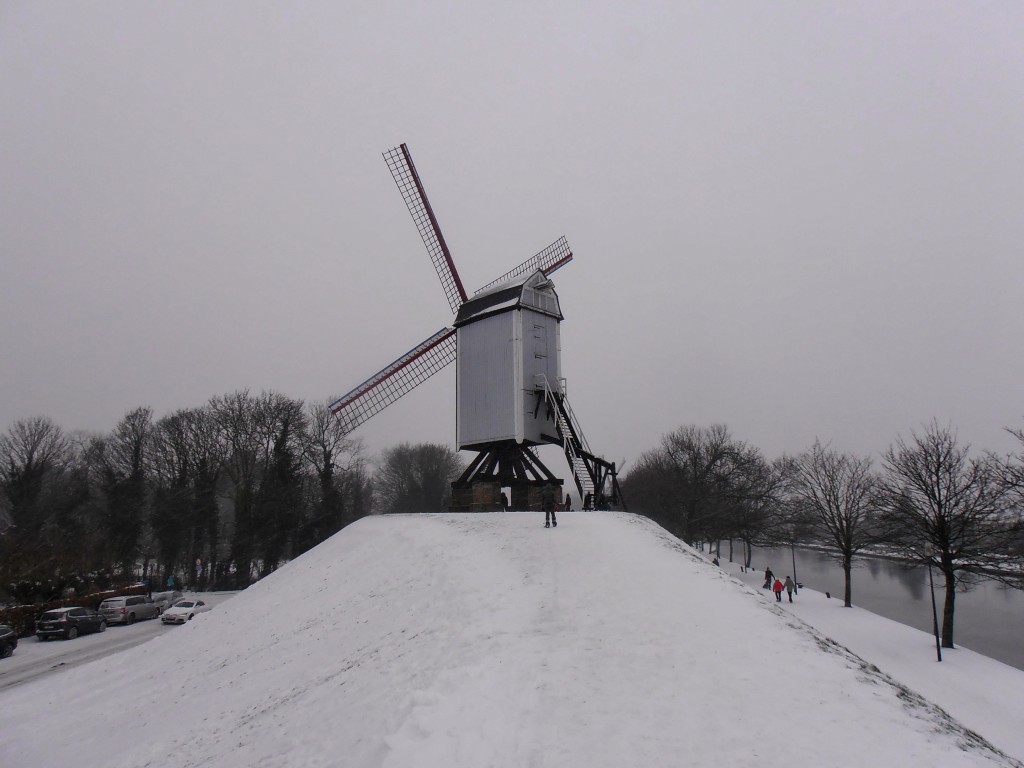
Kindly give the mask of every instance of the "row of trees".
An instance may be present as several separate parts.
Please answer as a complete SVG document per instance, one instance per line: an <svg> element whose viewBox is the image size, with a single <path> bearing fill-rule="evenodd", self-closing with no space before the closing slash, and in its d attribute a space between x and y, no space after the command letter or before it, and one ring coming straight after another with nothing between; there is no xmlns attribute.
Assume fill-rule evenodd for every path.
<svg viewBox="0 0 1024 768"><path fill-rule="evenodd" d="M241 586L269 572L371 511L437 511L447 509L450 479L461 471L454 450L437 445L401 446L384 453L375 477L360 444L343 433L338 422L322 404L307 404L277 393L241 391L212 399L205 405L156 419L149 407L129 411L109 434L68 434L45 416L20 420L0 437L0 601L51 599L70 587L81 590L130 578L146 578L163 585L169 576L203 587Z"/></svg>
<svg viewBox="0 0 1024 768"><path fill-rule="evenodd" d="M1024 562L1024 452L1002 458L991 454L973 455L952 429L934 422L907 438L900 437L884 454L877 469L870 458L844 454L818 442L799 456L767 461L757 449L731 436L726 426L684 427L665 436L660 446L642 455L622 483L631 505L689 543L741 541L745 566L750 566L752 546L817 545L842 562L845 578L844 605L852 606L852 566L856 555L868 552L896 557L911 566L930 565L941 571L945 585L941 644L953 648L956 591L973 577L990 578L1021 588ZM1023 445L1024 432L1014 432Z"/></svg>
<svg viewBox="0 0 1024 768"><path fill-rule="evenodd" d="M383 452L375 474L369 470L360 444L348 438L326 408L270 392L254 395L242 390L156 420L148 407L131 410L108 435L67 434L45 416L19 421L0 437L0 599L50 599L67 587L107 586L111 579L143 577L160 584L172 575L204 587L244 586L368 513L443 511L450 505L450 484L464 468L455 452L442 444L400 445ZM819 443L801 455L767 461L758 449L733 437L726 426L683 427L665 436L660 446L642 455L622 482L630 504L688 543L716 542L741 543L745 565L750 566L753 546L814 544L840 559L845 573L845 605L852 605L852 564L866 550L937 568L945 579L942 643L952 648L956 590L973 574L1019 586L1024 567L1024 451L1013 456L973 455L951 429L934 423L889 447L877 470L870 459L841 453ZM1024 447L1024 430L1014 433Z"/></svg>

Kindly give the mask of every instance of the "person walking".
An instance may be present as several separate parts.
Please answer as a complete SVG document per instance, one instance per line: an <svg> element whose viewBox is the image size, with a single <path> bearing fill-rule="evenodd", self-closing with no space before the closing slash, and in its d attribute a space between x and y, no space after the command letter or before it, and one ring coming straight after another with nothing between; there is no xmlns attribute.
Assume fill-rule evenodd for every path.
<svg viewBox="0 0 1024 768"><path fill-rule="evenodd" d="M791 577L787 575L785 581L785 588L787 592L789 601L791 604L793 601L793 594L796 586Z"/></svg>
<svg viewBox="0 0 1024 768"><path fill-rule="evenodd" d="M784 586L782 580L776 579L773 585L773 589L777 602L781 602L781 596Z"/></svg>
<svg viewBox="0 0 1024 768"><path fill-rule="evenodd" d="M765 579L763 587L765 589L772 589L772 582L775 576L768 565L765 570Z"/></svg>

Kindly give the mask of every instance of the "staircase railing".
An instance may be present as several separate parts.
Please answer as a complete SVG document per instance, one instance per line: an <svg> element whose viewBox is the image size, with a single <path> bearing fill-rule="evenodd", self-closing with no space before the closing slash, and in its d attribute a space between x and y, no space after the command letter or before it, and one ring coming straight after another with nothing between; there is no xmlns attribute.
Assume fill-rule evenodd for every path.
<svg viewBox="0 0 1024 768"><path fill-rule="evenodd" d="M545 374L537 374L537 383L543 392L544 399L554 416L559 439L574 476L574 480L582 502L587 494L593 494L595 487L595 481L585 457L590 454L589 446L567 400L561 380L556 393Z"/></svg>
<svg viewBox="0 0 1024 768"><path fill-rule="evenodd" d="M618 481L615 464L593 454L571 409L565 391L564 380L559 379L554 389L544 374L537 374L535 384L555 421L557 436L553 442L560 442L573 473L574 480L582 500L590 496L596 509L608 509L610 504L625 510L625 504Z"/></svg>

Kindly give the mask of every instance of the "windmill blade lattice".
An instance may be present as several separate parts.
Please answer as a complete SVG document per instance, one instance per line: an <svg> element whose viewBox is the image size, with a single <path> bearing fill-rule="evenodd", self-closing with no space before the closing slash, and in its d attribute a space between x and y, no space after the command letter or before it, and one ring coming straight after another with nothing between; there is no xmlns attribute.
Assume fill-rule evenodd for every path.
<svg viewBox="0 0 1024 768"><path fill-rule="evenodd" d="M403 144L384 153L384 157L424 243L447 296L453 313L457 312L459 308L468 298L424 190L406 145Z"/></svg>
<svg viewBox="0 0 1024 768"><path fill-rule="evenodd" d="M540 269L547 276L572 260L573 255L564 235L543 250L507 273L485 285L474 293L478 294L494 286L533 271Z"/></svg>
<svg viewBox="0 0 1024 768"><path fill-rule="evenodd" d="M329 409L337 416L346 434L397 400L454 361L456 357L456 330L452 328L443 328L426 340L346 394L329 405Z"/></svg>

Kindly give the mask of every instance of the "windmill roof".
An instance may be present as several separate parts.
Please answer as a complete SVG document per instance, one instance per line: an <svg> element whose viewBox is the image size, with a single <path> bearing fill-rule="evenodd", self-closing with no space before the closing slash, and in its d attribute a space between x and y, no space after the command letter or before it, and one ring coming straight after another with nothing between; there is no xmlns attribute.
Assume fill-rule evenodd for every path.
<svg viewBox="0 0 1024 768"><path fill-rule="evenodd" d="M552 283L540 269L530 274L522 275L480 293L463 304L459 309L454 323L455 327L496 314L517 309L527 308L562 319L558 298Z"/></svg>

